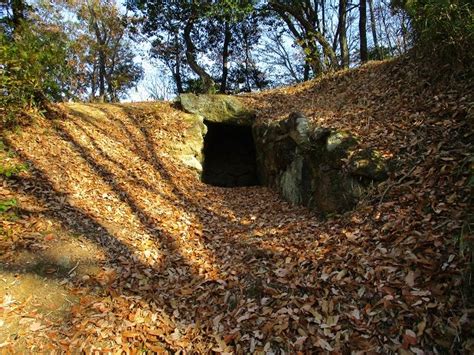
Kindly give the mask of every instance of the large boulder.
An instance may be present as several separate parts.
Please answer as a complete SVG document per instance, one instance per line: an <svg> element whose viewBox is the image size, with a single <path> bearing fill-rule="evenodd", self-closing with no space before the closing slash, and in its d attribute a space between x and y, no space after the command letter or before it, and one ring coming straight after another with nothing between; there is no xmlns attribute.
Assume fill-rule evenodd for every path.
<svg viewBox="0 0 474 355"><path fill-rule="evenodd" d="M197 172L200 177L203 169L202 162L203 164L203 153L204 137L207 132L207 128L201 116L188 114L183 114L182 118L186 123L187 128L181 131L182 139L174 144L173 149L173 155L175 156L186 166Z"/></svg>
<svg viewBox="0 0 474 355"><path fill-rule="evenodd" d="M384 160L378 152L367 149L361 149L357 139L348 132L327 128L312 128L306 117L300 113L291 113L288 119L275 123L257 125L253 127L257 156L257 167L260 179L262 183L279 191L285 199L295 204L299 204L316 209L324 213L343 212L353 207L364 191L373 181L380 180L386 177L386 168Z"/></svg>
<svg viewBox="0 0 474 355"><path fill-rule="evenodd" d="M221 95L201 94L199 95L189 93L179 95L179 101L183 109L187 112L201 116L205 120L218 123L225 123L239 125L249 126L253 124L255 117L255 112L249 109L236 96Z"/></svg>
<svg viewBox="0 0 474 355"><path fill-rule="evenodd" d="M366 178L372 180L379 181L383 180L387 178L387 169L386 165L385 160L379 152L374 150L368 149L359 149L351 153L348 163L348 169L351 174L355 176L362 178Z"/></svg>

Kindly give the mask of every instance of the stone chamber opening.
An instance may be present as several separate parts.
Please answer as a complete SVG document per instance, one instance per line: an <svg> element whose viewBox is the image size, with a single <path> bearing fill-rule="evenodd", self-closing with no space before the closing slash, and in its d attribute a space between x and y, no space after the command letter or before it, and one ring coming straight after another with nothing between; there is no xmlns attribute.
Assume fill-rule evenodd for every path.
<svg viewBox="0 0 474 355"><path fill-rule="evenodd" d="M259 185L257 174L256 161L256 152L251 127L247 126L240 126L222 123L216 123L208 121L204 121L207 127L208 131L204 138L204 161L203 166L202 181L210 185L225 187L231 187L252 186Z"/></svg>

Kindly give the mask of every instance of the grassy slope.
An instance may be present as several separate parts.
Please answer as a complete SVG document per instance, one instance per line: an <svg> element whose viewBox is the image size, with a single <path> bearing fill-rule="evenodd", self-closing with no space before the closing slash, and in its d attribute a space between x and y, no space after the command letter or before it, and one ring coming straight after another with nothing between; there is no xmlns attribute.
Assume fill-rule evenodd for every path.
<svg viewBox="0 0 474 355"><path fill-rule="evenodd" d="M456 242L469 209L466 170L471 132L465 116L472 98L472 87L458 83L430 82L405 60L373 64L301 85L244 97L259 110L259 120L282 119L294 110L303 111L315 124L343 128L358 134L366 145L382 150L395 167L390 179L376 189L352 212L323 221L314 214L281 201L275 194L262 187L224 189L205 186L172 159L170 142L182 141L187 122L179 119L183 114L166 104L64 105L62 117L52 121L41 120L4 140L18 154L16 159L30 162L30 170L3 182L2 198L17 197L20 206L16 211L21 221L4 222L10 236L1 240L3 273L34 274L36 269L25 270L17 255L27 249L46 254L59 243L68 243L72 240L94 251L93 267L62 273L60 268L46 275L51 283L76 296L73 306L58 319L32 312L30 305L19 303L16 313L4 306L5 319L25 317L25 312L35 320L18 325L18 332L24 332L21 346L77 348L95 346L107 348L216 350L220 351L283 350L287 352L360 349L388 352L403 349L446 350L472 347L467 299L462 298L462 273L466 259L460 255ZM5 332L5 347L19 347L19 342ZM78 255L71 264L88 264ZM15 293L12 287L3 292Z"/></svg>

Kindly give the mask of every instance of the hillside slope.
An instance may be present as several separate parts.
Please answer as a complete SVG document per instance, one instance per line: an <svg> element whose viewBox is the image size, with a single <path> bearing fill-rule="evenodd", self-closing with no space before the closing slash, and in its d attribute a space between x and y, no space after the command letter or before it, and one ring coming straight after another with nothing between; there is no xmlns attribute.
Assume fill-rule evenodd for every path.
<svg viewBox="0 0 474 355"><path fill-rule="evenodd" d="M186 115L168 103L116 104L66 104L58 107L56 119L42 119L2 138L10 154L3 153L5 164L28 163L29 169L11 178L2 178L1 199L17 199L18 205L4 218L0 274L7 286L1 292L0 346L8 350L82 349L175 351L181 349L197 352L265 352L282 353L361 350L378 352L473 351L472 305L464 296L465 272L469 254L460 254L458 240L470 241L466 222L469 211L468 171L473 132L468 120L473 88L457 82L432 83L407 62L400 60L373 64L301 85L242 97L257 110L259 121L282 119L292 111L303 111L314 124L346 129L358 135L365 145L382 150L393 166L390 179L377 187L352 212L322 220L316 213L285 203L273 192L263 187L219 188L205 185L174 157L174 148L185 140Z"/></svg>

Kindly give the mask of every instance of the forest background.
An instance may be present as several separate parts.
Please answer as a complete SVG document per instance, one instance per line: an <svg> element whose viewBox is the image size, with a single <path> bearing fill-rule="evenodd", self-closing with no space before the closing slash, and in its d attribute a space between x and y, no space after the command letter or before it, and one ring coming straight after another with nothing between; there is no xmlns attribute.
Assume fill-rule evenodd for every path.
<svg viewBox="0 0 474 355"><path fill-rule="evenodd" d="M182 92L208 92L235 93L259 90L306 81L333 71L356 66L371 60L379 60L414 52L422 62L448 65L446 72L471 66L474 41L473 6L469 0L341 0L261 1L213 1L73 0L43 1L8 0L0 2L0 76L2 91L0 102L4 123L13 121L49 101L115 102L126 99L169 99Z"/></svg>

